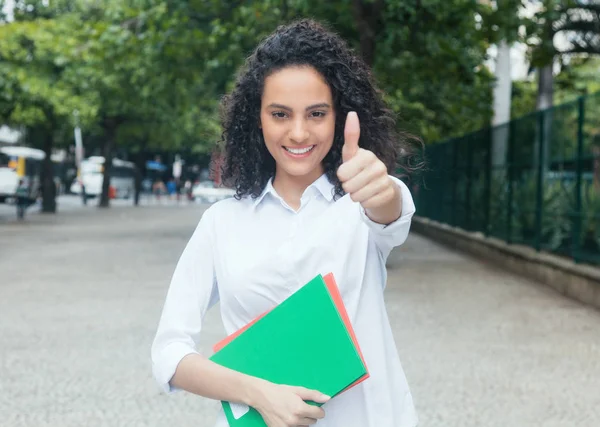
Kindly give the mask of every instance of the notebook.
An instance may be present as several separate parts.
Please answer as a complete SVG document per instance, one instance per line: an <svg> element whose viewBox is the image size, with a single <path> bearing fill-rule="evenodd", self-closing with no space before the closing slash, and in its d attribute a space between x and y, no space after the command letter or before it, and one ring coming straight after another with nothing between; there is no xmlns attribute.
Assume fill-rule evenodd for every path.
<svg viewBox="0 0 600 427"><path fill-rule="evenodd" d="M214 346L215 353L210 359L217 363L232 369L276 383L301 386L319 391L333 397L368 378L368 372L333 275L329 274L324 277L319 275L298 290L280 304ZM221 402L230 427L262 427L266 425L257 411L244 405Z"/></svg>

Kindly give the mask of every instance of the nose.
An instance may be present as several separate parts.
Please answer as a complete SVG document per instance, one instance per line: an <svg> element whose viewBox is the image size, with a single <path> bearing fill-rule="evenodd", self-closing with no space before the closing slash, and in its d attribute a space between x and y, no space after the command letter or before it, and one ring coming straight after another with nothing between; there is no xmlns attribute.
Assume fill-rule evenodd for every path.
<svg viewBox="0 0 600 427"><path fill-rule="evenodd" d="M297 118L292 124L292 128L291 128L289 136L291 140L295 143L300 144L307 140L309 136L309 133L304 122L303 118Z"/></svg>

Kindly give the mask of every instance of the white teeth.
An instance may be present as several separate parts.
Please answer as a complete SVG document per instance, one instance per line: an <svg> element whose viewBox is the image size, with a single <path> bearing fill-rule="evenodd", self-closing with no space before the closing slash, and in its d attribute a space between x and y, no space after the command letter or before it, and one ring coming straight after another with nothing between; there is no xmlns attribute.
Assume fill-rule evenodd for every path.
<svg viewBox="0 0 600 427"><path fill-rule="evenodd" d="M307 148L301 149L296 149L285 147L283 147L285 150L293 154L304 154L312 150L315 146L312 146Z"/></svg>

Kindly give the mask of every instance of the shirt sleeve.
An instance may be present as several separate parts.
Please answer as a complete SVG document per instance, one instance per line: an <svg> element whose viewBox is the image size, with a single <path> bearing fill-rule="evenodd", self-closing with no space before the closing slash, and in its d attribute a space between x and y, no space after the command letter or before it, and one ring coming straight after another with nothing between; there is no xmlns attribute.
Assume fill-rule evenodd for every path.
<svg viewBox="0 0 600 427"><path fill-rule="evenodd" d="M393 248L404 243L408 236L412 217L416 210L412 196L406 184L399 179L390 175L390 177L399 187L401 191L402 203L402 209L401 216L395 221L387 225L376 223L367 216L365 210L361 205L360 210L362 218L369 228L370 232L370 236L381 253L385 260Z"/></svg>
<svg viewBox="0 0 600 427"><path fill-rule="evenodd" d="M204 214L180 257L171 280L155 337L151 348L152 370L155 379L163 390L168 393L178 390L169 384L180 361L188 354L198 353L197 348L204 316L208 309L217 302L219 298L214 266L214 254L210 208Z"/></svg>

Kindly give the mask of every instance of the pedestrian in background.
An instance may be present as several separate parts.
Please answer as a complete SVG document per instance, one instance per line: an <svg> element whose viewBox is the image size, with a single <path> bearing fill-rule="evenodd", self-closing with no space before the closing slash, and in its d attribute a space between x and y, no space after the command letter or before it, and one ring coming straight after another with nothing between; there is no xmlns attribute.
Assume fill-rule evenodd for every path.
<svg viewBox="0 0 600 427"><path fill-rule="evenodd" d="M25 216L26 210L28 206L30 201L29 194L29 188L23 179L20 179L16 190L16 197L17 217L19 220L23 220Z"/></svg>

